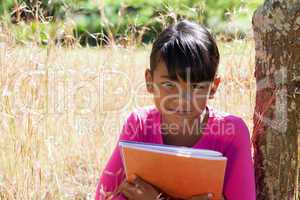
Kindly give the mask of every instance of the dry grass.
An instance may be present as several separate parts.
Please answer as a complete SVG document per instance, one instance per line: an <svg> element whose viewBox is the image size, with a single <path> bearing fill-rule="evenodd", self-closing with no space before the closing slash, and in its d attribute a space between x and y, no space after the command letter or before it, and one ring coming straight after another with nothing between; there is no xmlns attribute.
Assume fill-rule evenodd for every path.
<svg viewBox="0 0 300 200"><path fill-rule="evenodd" d="M0 164L0 199L92 199L94 194L95 186L101 170L109 156L114 146L124 119L128 113L137 105L151 104L151 99L146 94L143 83L144 71L148 63L150 48L146 47L142 49L128 48L86 49L82 48L68 49L55 47L43 48L33 45L17 46L1 42L0 55L1 76L0 83ZM252 131L252 118L255 99L255 81L253 76L254 66L254 45L252 41L236 41L232 43L220 44L222 59L220 67L220 73L223 78L222 84L215 100L210 103L217 108L242 116ZM124 72L123 76L109 73L111 70ZM110 110L119 110L119 112L103 112ZM129 81L124 78L126 75Z"/></svg>

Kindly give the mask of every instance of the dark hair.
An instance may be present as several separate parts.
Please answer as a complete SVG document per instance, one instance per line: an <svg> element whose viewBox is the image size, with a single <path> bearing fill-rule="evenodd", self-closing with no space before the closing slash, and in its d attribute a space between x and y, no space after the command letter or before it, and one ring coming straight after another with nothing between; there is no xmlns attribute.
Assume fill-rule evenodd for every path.
<svg viewBox="0 0 300 200"><path fill-rule="evenodd" d="M203 26L186 20L182 20L174 25L170 26L160 33L158 37L153 44L153 45L150 57L150 69L153 74L156 67L161 60L162 59L165 63L167 67L169 77L173 80L177 80L177 75L186 82L187 70L190 69L191 74L190 78L191 82L211 81L214 79L219 63L219 53L218 48L214 39L207 29Z"/></svg>

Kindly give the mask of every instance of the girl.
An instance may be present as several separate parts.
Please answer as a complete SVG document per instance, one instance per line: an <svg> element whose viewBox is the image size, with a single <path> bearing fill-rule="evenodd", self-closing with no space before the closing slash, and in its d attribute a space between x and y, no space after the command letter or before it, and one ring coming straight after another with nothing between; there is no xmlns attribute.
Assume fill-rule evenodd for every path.
<svg viewBox="0 0 300 200"><path fill-rule="evenodd" d="M255 189L253 163L252 163L249 131L244 121L239 117L221 112L207 105L207 100L214 97L220 82L217 72L219 61L219 52L215 41L206 28L195 23L184 20L165 29L154 42L150 57L150 69L145 70L145 78L148 92L153 94L155 106L148 106L134 110L128 117L123 126L119 139L142 142L175 145L196 148L215 150L223 153L228 158L225 175L223 190L224 199L231 200L255 200ZM104 169L98 182L95 200L102 200L107 199L122 200L126 199L135 200L175 199L154 186L137 176L133 184L125 181L125 174L118 145L116 145L111 157ZM210 199L214 195L209 193L189 198L193 200Z"/></svg>

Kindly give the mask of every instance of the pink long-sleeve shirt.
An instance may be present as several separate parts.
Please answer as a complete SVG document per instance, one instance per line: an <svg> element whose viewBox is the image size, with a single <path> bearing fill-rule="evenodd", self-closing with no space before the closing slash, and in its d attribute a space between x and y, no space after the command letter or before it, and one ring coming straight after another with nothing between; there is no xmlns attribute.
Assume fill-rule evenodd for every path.
<svg viewBox="0 0 300 200"><path fill-rule="evenodd" d="M228 200L256 200L255 188L254 171L251 153L251 147L249 131L244 121L239 117L227 113L221 112L207 105L209 112L208 120L200 138L192 148L207 149L222 152L227 158L227 163L223 188L223 195ZM149 106L136 109L129 114L122 128L118 141L125 140L142 142L163 144L163 140L160 127L161 120L161 114L155 106ZM106 165L102 171L96 190L95 200L113 199L114 200L122 200L127 199L121 194L113 195L117 192L118 187L125 178L125 173L121 158L119 147L117 143L112 154Z"/></svg>

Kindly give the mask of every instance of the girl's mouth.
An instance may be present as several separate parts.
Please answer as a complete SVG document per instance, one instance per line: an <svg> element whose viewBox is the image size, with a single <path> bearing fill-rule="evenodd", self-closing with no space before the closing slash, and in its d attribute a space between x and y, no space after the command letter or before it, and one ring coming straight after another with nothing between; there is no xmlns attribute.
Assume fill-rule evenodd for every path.
<svg viewBox="0 0 300 200"><path fill-rule="evenodd" d="M192 112L190 111L183 111L179 110L181 111L176 111L176 114L185 116L186 115L190 114Z"/></svg>
<svg viewBox="0 0 300 200"><path fill-rule="evenodd" d="M187 110L181 110L171 109L167 109L167 111L175 114L182 115L187 115L191 113L191 111Z"/></svg>

